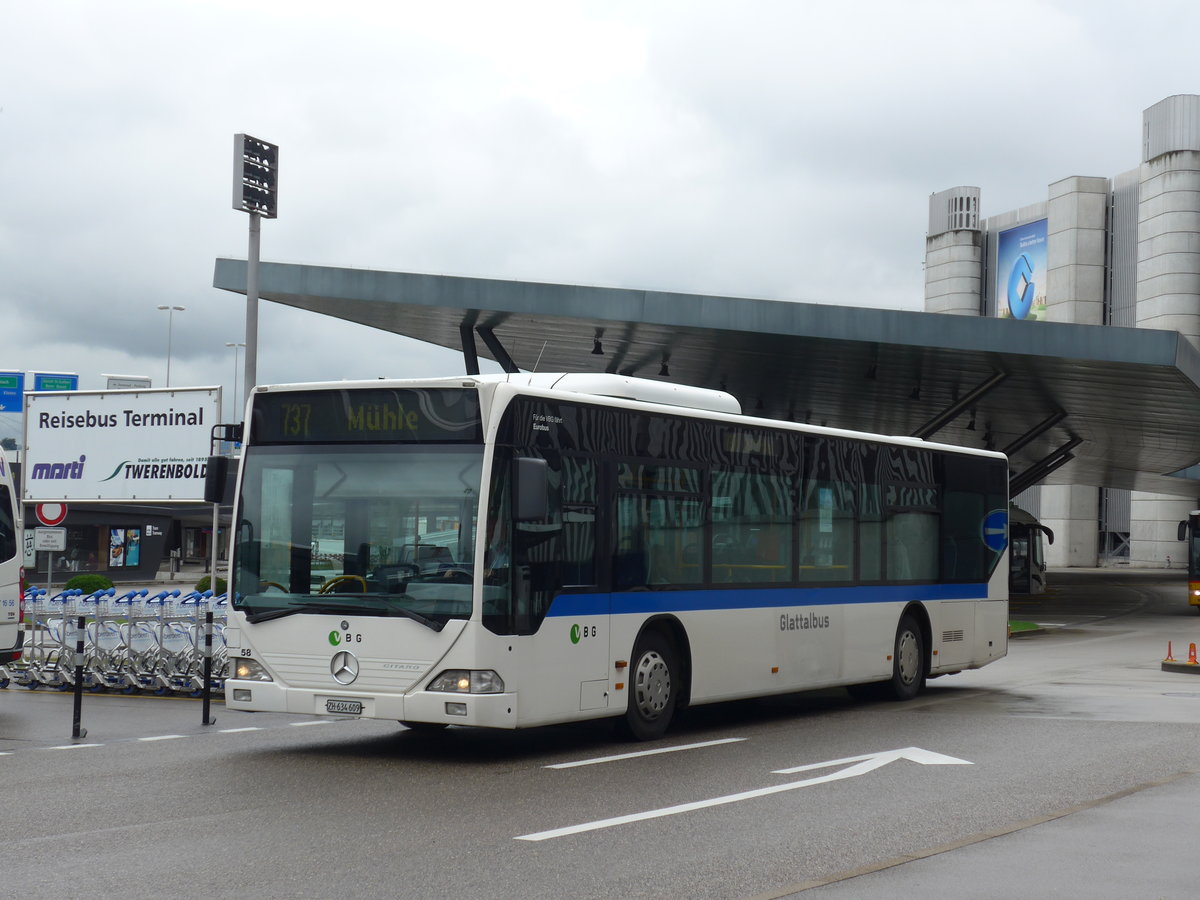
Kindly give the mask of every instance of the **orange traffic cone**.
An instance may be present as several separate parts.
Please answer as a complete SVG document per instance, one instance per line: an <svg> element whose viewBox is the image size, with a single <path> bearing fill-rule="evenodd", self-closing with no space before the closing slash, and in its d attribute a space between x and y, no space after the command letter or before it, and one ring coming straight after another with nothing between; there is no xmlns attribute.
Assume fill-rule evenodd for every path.
<svg viewBox="0 0 1200 900"><path fill-rule="evenodd" d="M1189 657L1187 663L1189 665L1200 665L1200 661L1197 660L1197 650L1195 642L1189 645Z"/></svg>
<svg viewBox="0 0 1200 900"><path fill-rule="evenodd" d="M1172 642L1168 640L1168 652L1166 656L1163 660L1163 662L1173 663L1177 661L1173 658L1172 649Z"/></svg>

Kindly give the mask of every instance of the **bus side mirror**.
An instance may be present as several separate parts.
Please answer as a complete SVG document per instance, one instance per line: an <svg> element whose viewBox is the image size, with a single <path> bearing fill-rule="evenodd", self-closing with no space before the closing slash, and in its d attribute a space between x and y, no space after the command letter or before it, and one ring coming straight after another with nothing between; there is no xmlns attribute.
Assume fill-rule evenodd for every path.
<svg viewBox="0 0 1200 900"><path fill-rule="evenodd" d="M549 515L547 464L545 460L536 458L516 457L513 463L513 489L514 517L517 522L524 522L544 519Z"/></svg>
<svg viewBox="0 0 1200 900"><path fill-rule="evenodd" d="M1177 540L1182 541L1186 540L1187 536L1187 532L1188 520L1179 522L1177 532Z"/></svg>
<svg viewBox="0 0 1200 900"><path fill-rule="evenodd" d="M226 489L230 458L223 456L210 456L206 468L204 498L207 503L224 504L228 503L229 499L226 495Z"/></svg>

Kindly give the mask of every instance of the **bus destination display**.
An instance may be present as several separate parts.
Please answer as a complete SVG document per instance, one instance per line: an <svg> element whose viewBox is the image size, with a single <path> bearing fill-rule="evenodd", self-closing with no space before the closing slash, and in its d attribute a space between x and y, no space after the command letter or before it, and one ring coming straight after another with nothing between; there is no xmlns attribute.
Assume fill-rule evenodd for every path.
<svg viewBox="0 0 1200 900"><path fill-rule="evenodd" d="M456 389L365 389L361 390L331 390L263 393L255 397L251 440L259 444L398 442L477 442L481 440L481 424L478 397L475 391Z"/></svg>

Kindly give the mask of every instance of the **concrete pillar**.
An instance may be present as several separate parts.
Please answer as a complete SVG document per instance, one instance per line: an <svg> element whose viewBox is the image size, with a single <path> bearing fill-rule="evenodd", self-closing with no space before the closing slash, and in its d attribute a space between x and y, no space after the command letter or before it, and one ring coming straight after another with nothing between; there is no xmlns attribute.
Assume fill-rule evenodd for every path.
<svg viewBox="0 0 1200 900"><path fill-rule="evenodd" d="M978 316L981 310L983 280L982 237L979 225L979 189L975 187L958 187L930 195L930 223L926 243L925 278L925 311L930 312Z"/></svg>
<svg viewBox="0 0 1200 900"><path fill-rule="evenodd" d="M1040 521L1053 530L1055 537L1054 543L1046 548L1047 565L1051 567L1094 567L1098 565L1097 525L1099 513L1099 491L1096 487L1072 485L1042 485Z"/></svg>
<svg viewBox="0 0 1200 900"><path fill-rule="evenodd" d="M1176 496L1133 491L1131 498L1130 533L1130 566L1140 568L1165 568L1186 569L1185 544L1177 540L1177 528L1179 522L1187 519L1191 510L1197 508L1195 500L1180 498Z"/></svg>
<svg viewBox="0 0 1200 900"><path fill-rule="evenodd" d="M1106 246L1110 183L1107 178L1075 176L1049 185L1047 212L1047 260L1046 321L1103 325L1106 281Z"/></svg>
<svg viewBox="0 0 1200 900"><path fill-rule="evenodd" d="M1200 95L1176 95L1160 102L1144 111L1143 152L1139 186L1136 326L1179 331L1200 347Z"/></svg>

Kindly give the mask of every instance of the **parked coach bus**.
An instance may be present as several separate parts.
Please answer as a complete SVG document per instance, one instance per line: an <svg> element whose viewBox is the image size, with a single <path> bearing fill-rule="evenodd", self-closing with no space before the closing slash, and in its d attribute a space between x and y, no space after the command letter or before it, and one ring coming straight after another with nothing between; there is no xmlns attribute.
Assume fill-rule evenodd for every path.
<svg viewBox="0 0 1200 900"><path fill-rule="evenodd" d="M22 654L24 602L23 597L22 540L18 501L13 488L11 469L4 455L0 451L0 667L18 660Z"/></svg>
<svg viewBox="0 0 1200 900"><path fill-rule="evenodd" d="M1189 513L1189 518L1179 523L1178 528L1178 539L1186 542L1186 553L1188 577L1188 601L1190 605L1200 611L1200 510L1194 510Z"/></svg>
<svg viewBox="0 0 1200 900"><path fill-rule="evenodd" d="M980 667L1005 655L1007 647L1007 462L1000 454L742 416L729 394L612 375L491 376L257 387L249 405L236 498L228 643L235 665L225 691L230 708L395 719L420 728L455 724L514 728L612 716L636 739L659 738L682 706L843 685L910 699L933 677ZM219 499L220 466L213 462L209 500Z"/></svg>
<svg viewBox="0 0 1200 900"><path fill-rule="evenodd" d="M1039 595L1045 591L1047 584L1047 568L1044 545L1054 543L1053 531L1028 512L1014 505L1010 505L1009 514L1009 595Z"/></svg>

